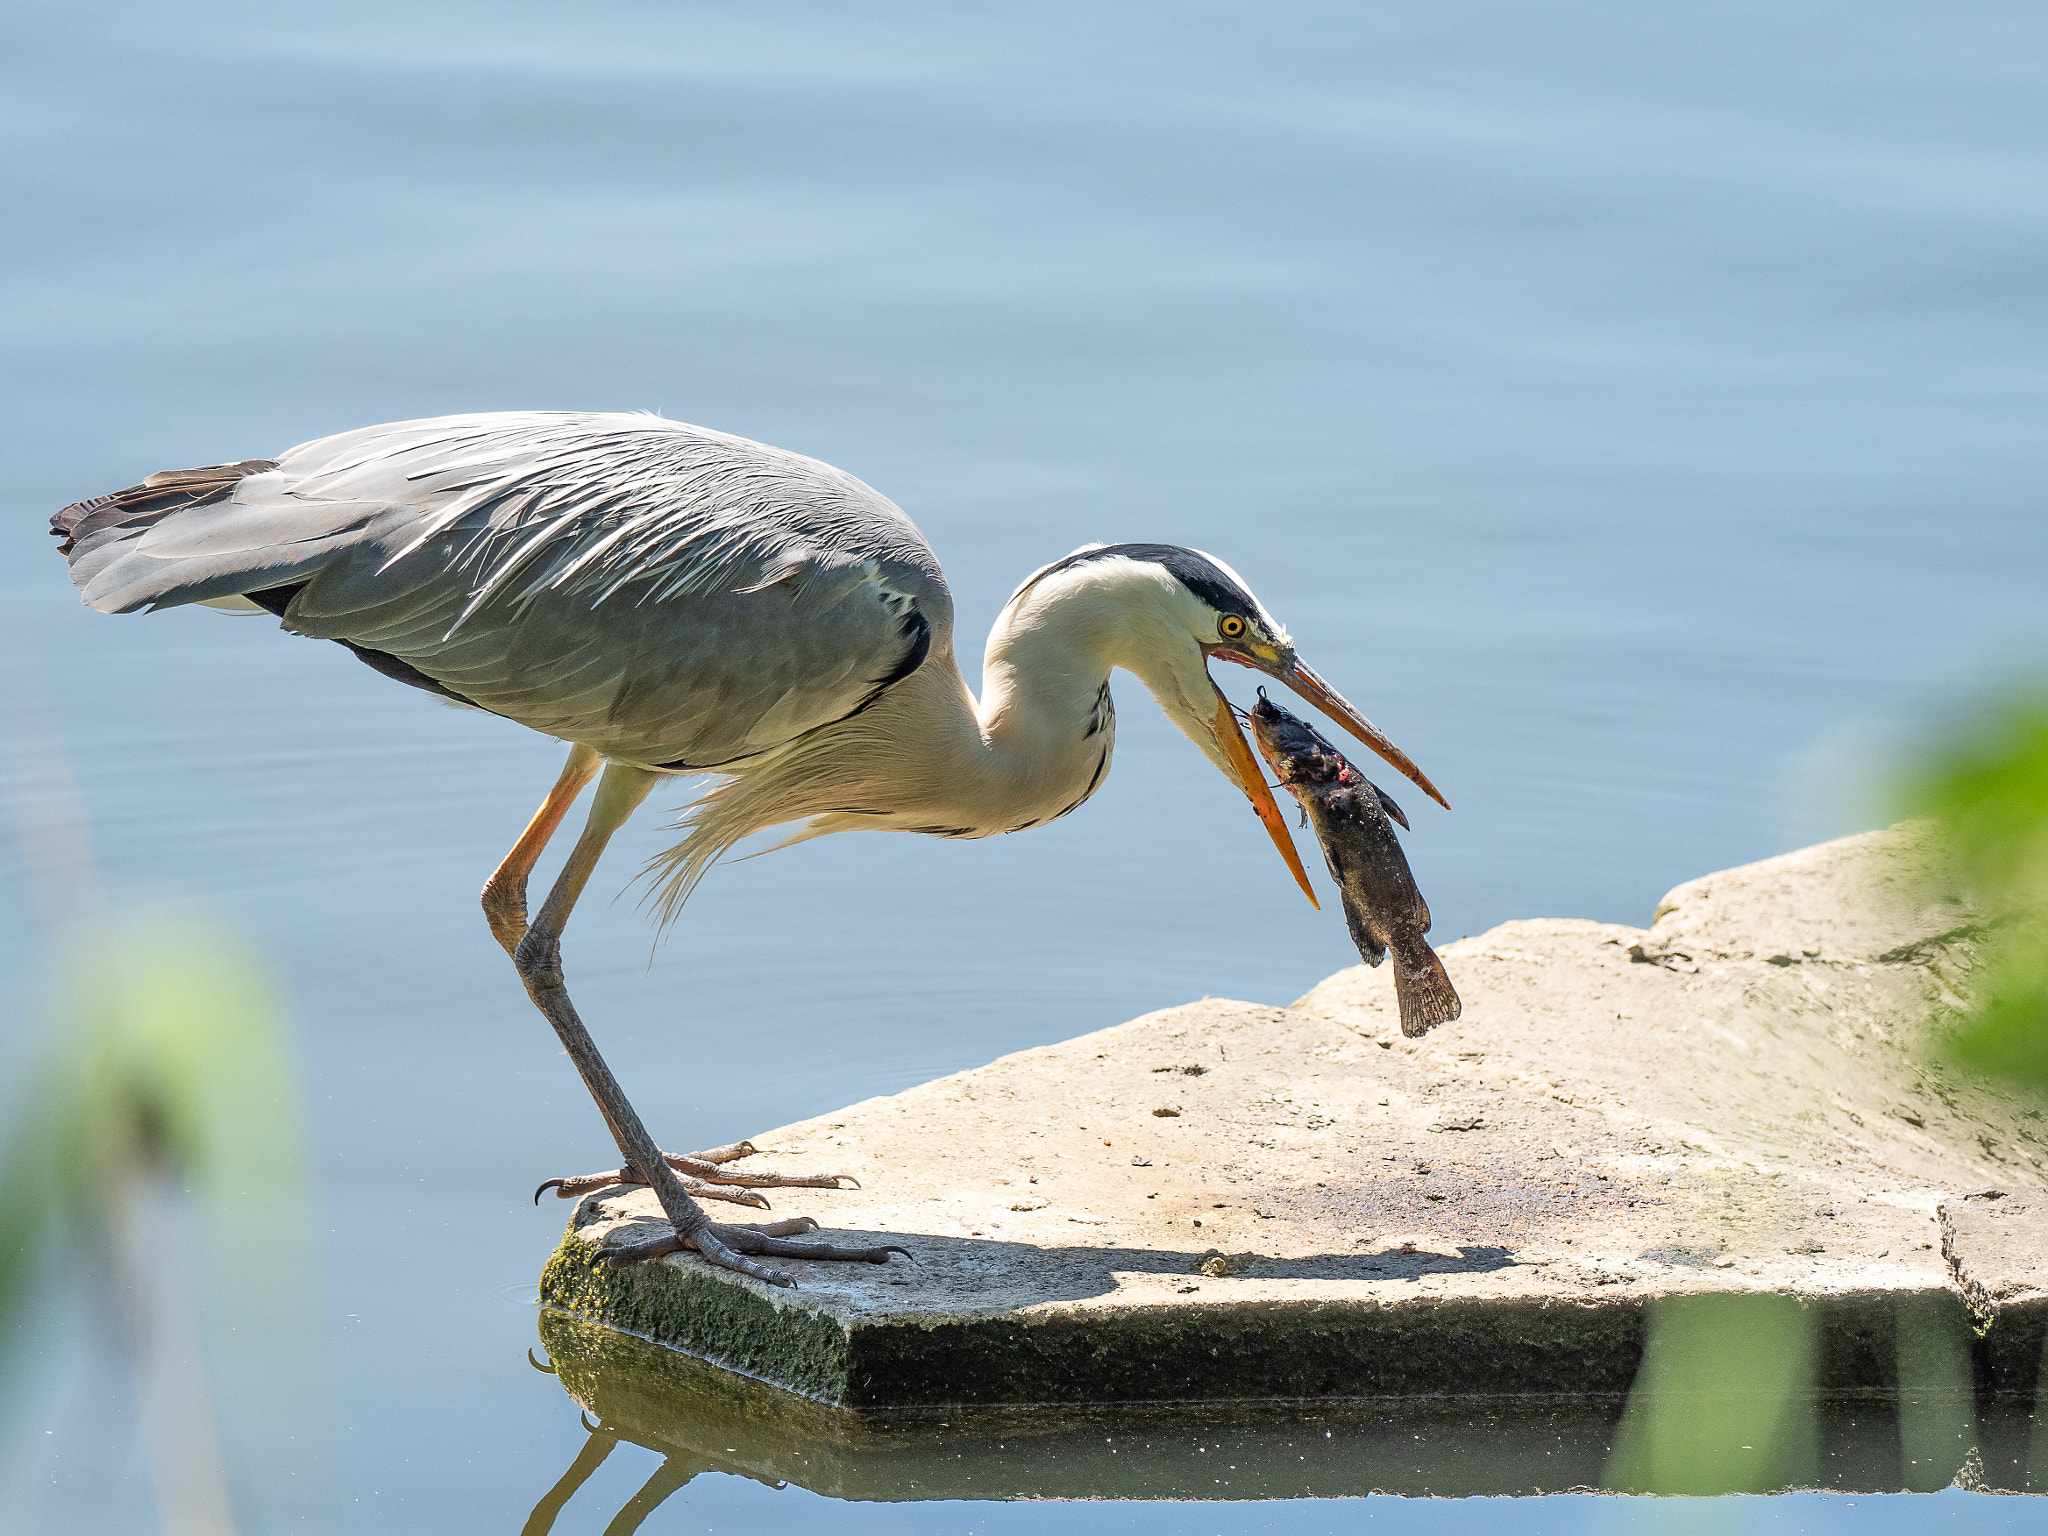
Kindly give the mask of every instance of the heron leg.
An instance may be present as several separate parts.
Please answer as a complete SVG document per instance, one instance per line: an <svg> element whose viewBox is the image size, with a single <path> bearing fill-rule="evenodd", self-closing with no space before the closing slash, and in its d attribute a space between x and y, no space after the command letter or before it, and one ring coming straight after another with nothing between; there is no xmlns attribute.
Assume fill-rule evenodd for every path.
<svg viewBox="0 0 2048 1536"><path fill-rule="evenodd" d="M596 749L574 743L556 783L522 835L486 883L481 902L493 934L510 955L514 953L527 928L527 884L534 865L578 795L598 773L602 761Z"/></svg>
<svg viewBox="0 0 2048 1536"><path fill-rule="evenodd" d="M778 1230L713 1224L693 1198L680 1173L659 1149L603 1059L569 997L560 960L560 935L610 838L644 800L660 774L612 762L604 766L583 831L538 914L513 948L513 958L531 999L553 1027L610 1127L624 1162L618 1176L650 1185L674 1229L674 1234L634 1248L632 1259L693 1247L709 1262L778 1286L794 1286L794 1278L748 1256L757 1255L884 1262L901 1248L844 1249L821 1243L796 1242ZM715 1171L722 1159L712 1156L697 1161ZM741 1156L740 1144L714 1151Z"/></svg>

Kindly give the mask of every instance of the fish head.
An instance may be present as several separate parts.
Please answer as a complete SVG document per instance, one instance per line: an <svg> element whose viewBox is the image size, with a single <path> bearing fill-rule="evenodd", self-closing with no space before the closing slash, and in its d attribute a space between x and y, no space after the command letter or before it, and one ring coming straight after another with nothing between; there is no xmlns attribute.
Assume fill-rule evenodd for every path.
<svg viewBox="0 0 2048 1536"><path fill-rule="evenodd" d="M1254 735L1263 757L1280 782L1291 785L1312 785L1343 782L1352 771L1348 762L1319 732L1295 714L1273 702L1261 687L1250 715Z"/></svg>

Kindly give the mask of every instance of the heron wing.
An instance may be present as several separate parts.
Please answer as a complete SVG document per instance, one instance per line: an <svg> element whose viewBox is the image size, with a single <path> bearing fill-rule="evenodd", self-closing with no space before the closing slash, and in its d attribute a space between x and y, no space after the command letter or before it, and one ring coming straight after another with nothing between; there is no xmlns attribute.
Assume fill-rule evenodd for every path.
<svg viewBox="0 0 2048 1536"><path fill-rule="evenodd" d="M934 555L906 515L856 478L814 460L716 432L639 414L506 413L398 423L306 443L180 507L92 523L127 491L69 509L74 574L91 605L117 612L253 593L283 610L287 628L389 658L468 702L627 760L677 767L713 766L758 753L855 711L950 638L951 604Z"/></svg>

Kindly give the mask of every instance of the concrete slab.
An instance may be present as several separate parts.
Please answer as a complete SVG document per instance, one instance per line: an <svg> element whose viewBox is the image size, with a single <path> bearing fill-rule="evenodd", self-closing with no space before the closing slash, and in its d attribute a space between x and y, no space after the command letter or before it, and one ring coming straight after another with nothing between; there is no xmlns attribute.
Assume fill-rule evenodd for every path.
<svg viewBox="0 0 2048 1536"><path fill-rule="evenodd" d="M1938 1209L1943 1251L1953 1280L1971 1310L1984 1372L2001 1391L2025 1392L2037 1387L2048 1347L2048 1205L2037 1194L2023 1199L1999 1188L1985 1188L1942 1203Z"/></svg>
<svg viewBox="0 0 2048 1536"><path fill-rule="evenodd" d="M2032 1392L2039 1363L2040 1279L2008 1283L2048 1182L2039 1106L1943 1071L1928 1053L1975 961L1976 922L1908 830L1831 843L1679 886L1648 930L1571 920L1516 921L1441 951L1467 1006L1462 1020L1416 1042L1400 1037L1389 975L1355 967L1285 1008L1206 999L756 1137L780 1165L850 1170L865 1192L778 1191L777 1215L806 1214L854 1240L887 1235L916 1256L886 1267L791 1264L802 1288L784 1292L708 1268L692 1254L614 1272L598 1256L607 1237L639 1232L654 1210L644 1190L606 1191L582 1201L542 1280L544 1303L841 1407L1353 1397L1385 1394L1626 1392L1641 1355L1655 1302L1708 1291L1795 1298L1812 1336L1812 1387L1892 1388L1958 1357L1985 1387ZM1946 1248L1940 1211L1989 1186L2009 1192L2011 1215L1955 1215ZM1970 1307L2008 1320L1972 1343Z"/></svg>
<svg viewBox="0 0 2048 1536"><path fill-rule="evenodd" d="M539 1334L562 1388L585 1413L589 1436L535 1513L556 1515L619 1443L636 1444L662 1458L629 1508L643 1510L707 1471L853 1500L1152 1499L1211 1501L1356 1497L1376 1493L1442 1497L1507 1496L1608 1489L1629 1429L1622 1401L1608 1397L1366 1400L1049 1410L931 1408L855 1414L821 1405L561 1312L542 1314ZM2030 1402L2007 1398L1973 1408L1937 1393L1893 1401L1822 1400L1785 1415L1783 1402L1761 1399L1688 1416L1688 1443L1718 1479L1708 1491L1770 1492L1793 1488L1891 1492L1952 1487L2033 1493L2048 1485L2048 1467L2031 1456Z"/></svg>

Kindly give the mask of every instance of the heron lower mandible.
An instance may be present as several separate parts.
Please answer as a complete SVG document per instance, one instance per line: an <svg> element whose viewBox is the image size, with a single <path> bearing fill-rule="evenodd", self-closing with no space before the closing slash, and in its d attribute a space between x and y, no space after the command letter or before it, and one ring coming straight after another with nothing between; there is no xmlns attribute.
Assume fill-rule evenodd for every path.
<svg viewBox="0 0 2048 1536"><path fill-rule="evenodd" d="M743 837L801 821L794 840L864 828L968 839L1033 828L1073 812L1103 782L1113 743L1112 668L1135 672L1185 734L1248 795L1305 893L1309 888L1290 837L1206 659L1235 661L1285 683L1442 801L1408 758L1300 659L1287 633L1221 560L1166 544L1091 545L1033 573L1011 598L989 634L978 701L954 658L951 599L937 560L910 519L868 486L823 462L648 414L491 413L402 422L326 437L269 458L152 475L138 485L65 508L51 520L88 606L115 614L190 603L275 614L292 633L337 641L384 675L571 743L562 776L482 893L489 924L596 1099L622 1155L618 1171L549 1183L566 1195L623 1182L651 1184L674 1232L613 1257L615 1263L690 1247L711 1262L781 1286L793 1280L756 1257L887 1261L890 1251L796 1240L808 1223L713 1224L692 1195L765 1205L753 1188L838 1181L732 1172L747 1142L688 1157L662 1154L607 1067L564 987L560 935L611 836L665 776L711 776L712 786L686 808L684 840L655 862L662 919L671 919L710 865ZM586 825L536 917L527 917L527 878L572 804L596 780Z"/></svg>

